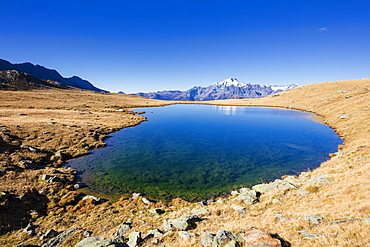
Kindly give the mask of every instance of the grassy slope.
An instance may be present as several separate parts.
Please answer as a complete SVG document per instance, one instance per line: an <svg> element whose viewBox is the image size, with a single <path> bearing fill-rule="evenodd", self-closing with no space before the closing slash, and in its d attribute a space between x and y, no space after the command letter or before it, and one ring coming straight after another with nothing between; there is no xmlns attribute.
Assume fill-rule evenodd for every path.
<svg viewBox="0 0 370 247"><path fill-rule="evenodd" d="M313 112L321 116L346 141L340 151L340 155L322 164L319 168L307 174L311 176L325 176L331 181L325 186L312 187L302 182L302 188L313 192L303 197L290 190L263 195L260 203L248 207L248 211L242 215L228 207L235 202L228 199L223 204L214 203L206 208L210 211L205 215L206 220L199 224L193 232L200 235L189 241L180 240L176 234L170 234L162 241L169 246L200 246L199 239L207 232L216 232L221 229L235 232L253 226L278 234L295 246L366 246L369 241L370 226L358 221L339 224L329 224L333 221L368 217L370 213L370 200L369 195L370 183L370 79L348 81L328 82L304 86L261 99L230 100L206 102L210 104L250 106L255 105L289 108ZM90 128L100 125L112 130L124 127L128 116L120 118L121 124L117 124L117 108L151 105L159 105L164 102L139 99L141 98L120 95L92 94L84 91L68 94L53 91L38 94L15 92L9 97L0 91L0 96L6 98L6 104L2 104L1 112L13 117L2 118L1 123L13 130L13 125L23 123L13 113L27 111L33 115L26 118L26 125L33 121L39 121L43 116L45 121L49 121L49 114L55 113L55 122L64 121L68 124L77 121L74 111L91 109L89 111L98 112L98 116L90 117ZM166 215L154 216L148 213L138 213L146 205L134 200L124 200L114 204L108 203L99 206L87 205L73 206L36 218L35 224L40 225L38 231L44 231L49 228L63 230L72 227L81 227L92 232L93 236L110 237L120 222L128 220L133 220L133 230L145 231L147 229L160 228L164 219L190 214L192 208L199 207L198 204L179 203L174 209L160 204L150 206L166 209ZM9 242L18 243L22 242L33 243L39 242L38 238L29 238L21 234L16 236L14 232L2 237L1 243L6 246ZM297 230L305 230L311 233L338 233L336 237L320 237L310 240L303 239ZM302 219L306 213L325 217L323 223L317 226L312 226ZM83 237L81 233L70 239L66 246L71 246ZM283 216L293 220L287 221L280 221L276 216ZM279 199L282 203L272 204L271 199ZM61 118L56 118L64 111L69 111ZM41 114L40 119L32 120L37 114ZM27 105L35 108L27 109ZM145 224L139 220L146 220ZM24 132L28 131L25 125ZM42 115L45 110L49 111Z"/></svg>

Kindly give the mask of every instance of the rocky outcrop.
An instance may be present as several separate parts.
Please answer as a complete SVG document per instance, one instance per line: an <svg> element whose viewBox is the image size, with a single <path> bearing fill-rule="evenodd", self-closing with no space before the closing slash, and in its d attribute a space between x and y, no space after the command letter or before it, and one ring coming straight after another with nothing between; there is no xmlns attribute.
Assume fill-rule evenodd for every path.
<svg viewBox="0 0 370 247"><path fill-rule="evenodd" d="M264 231L259 230L253 227L242 233L235 233L223 230L218 231L217 234L207 234L201 238L201 244L205 247L226 247L251 246L249 247L268 246L273 247L290 246L287 242L283 241L283 245L279 238L277 238Z"/></svg>
<svg viewBox="0 0 370 247"><path fill-rule="evenodd" d="M12 71L0 71L0 90L17 91L21 90L22 91L30 90L35 89L60 88L67 88L67 87L60 83L55 81L51 81L41 80L36 78L31 75L14 70L10 70ZM17 115L26 115L21 113Z"/></svg>

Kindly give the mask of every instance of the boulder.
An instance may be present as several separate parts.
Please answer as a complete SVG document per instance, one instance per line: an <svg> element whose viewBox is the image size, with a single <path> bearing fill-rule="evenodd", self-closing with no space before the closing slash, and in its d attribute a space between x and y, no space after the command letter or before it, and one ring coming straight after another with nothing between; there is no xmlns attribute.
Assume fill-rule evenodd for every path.
<svg viewBox="0 0 370 247"><path fill-rule="evenodd" d="M212 246L213 241L215 237L215 234L210 234L212 233L208 234L207 234L202 237L201 242L201 243L204 247L208 247Z"/></svg>
<svg viewBox="0 0 370 247"><path fill-rule="evenodd" d="M187 216L182 216L176 219L171 219L164 221L163 226L163 227L165 230L166 231L177 230L184 231L191 230L196 228L196 224L195 223L200 221L202 220L199 216L195 215L185 215Z"/></svg>
<svg viewBox="0 0 370 247"><path fill-rule="evenodd" d="M245 246L254 247L264 246L273 247L281 247L282 245L280 240L276 238L274 238L269 234L256 228L252 227L245 232L242 237L243 237Z"/></svg>
<svg viewBox="0 0 370 247"><path fill-rule="evenodd" d="M262 193L266 193L271 192L276 190L278 186L276 183L270 183L268 184L258 184L252 187L252 189L258 192Z"/></svg>
<svg viewBox="0 0 370 247"><path fill-rule="evenodd" d="M280 189L284 190L287 189L299 189L299 186L296 185L286 181L281 182L283 183L278 184L277 188Z"/></svg>
<svg viewBox="0 0 370 247"><path fill-rule="evenodd" d="M118 237L123 236L129 232L131 228L131 225L127 223L123 222L123 223L119 225L114 234L114 236Z"/></svg>
<svg viewBox="0 0 370 247"><path fill-rule="evenodd" d="M79 228L71 228L67 230L62 232L55 237L50 240L46 243L41 246L43 247L53 247L62 245L65 239L75 233L77 231L82 229Z"/></svg>
<svg viewBox="0 0 370 247"><path fill-rule="evenodd" d="M259 193L257 194L258 193L254 190L250 190L241 194L232 200L238 200L242 201L247 204L253 204L258 202Z"/></svg>
<svg viewBox="0 0 370 247"><path fill-rule="evenodd" d="M135 247L141 244L142 243L141 232L135 231L134 231L129 234L129 241L127 243L128 246L131 247Z"/></svg>
<svg viewBox="0 0 370 247"><path fill-rule="evenodd" d="M84 239L75 245L74 247L113 247L124 246L123 244L117 243L116 243L110 239L108 239L101 237L89 237Z"/></svg>
<svg viewBox="0 0 370 247"><path fill-rule="evenodd" d="M158 237L163 235L163 232L158 229L152 229L154 230L149 230L146 235L145 238L145 239L154 237Z"/></svg>
<svg viewBox="0 0 370 247"><path fill-rule="evenodd" d="M240 246L240 244L239 243L243 241L243 239L241 235L237 233L234 233L223 230L219 230L213 239L212 243L212 247L221 247L230 246L228 247L236 246Z"/></svg>

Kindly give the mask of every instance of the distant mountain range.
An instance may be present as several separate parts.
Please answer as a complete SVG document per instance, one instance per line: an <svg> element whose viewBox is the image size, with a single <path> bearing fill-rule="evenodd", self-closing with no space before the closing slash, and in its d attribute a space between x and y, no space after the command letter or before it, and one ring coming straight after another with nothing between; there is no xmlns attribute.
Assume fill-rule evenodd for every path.
<svg viewBox="0 0 370 247"><path fill-rule="evenodd" d="M28 62L24 63L17 64L13 64L6 60L0 59L0 71L15 70L21 72L26 73L38 79L43 80L48 80L61 83L62 85L83 89L101 92L108 92L98 88L93 85L88 81L84 80L77 76L75 76L68 78L63 77L55 70L46 68L42 66L33 64Z"/></svg>
<svg viewBox="0 0 370 247"><path fill-rule="evenodd" d="M240 82L235 78L228 78L228 79L218 82L206 87L196 86L188 90L184 91L175 90L167 91L163 91L144 93L139 92L131 95L136 95L153 99L168 100L179 100L200 101L204 101L226 99L258 98L263 97L286 90L294 88L298 86L298 84L281 85L282 86L274 85L258 85L244 84Z"/></svg>

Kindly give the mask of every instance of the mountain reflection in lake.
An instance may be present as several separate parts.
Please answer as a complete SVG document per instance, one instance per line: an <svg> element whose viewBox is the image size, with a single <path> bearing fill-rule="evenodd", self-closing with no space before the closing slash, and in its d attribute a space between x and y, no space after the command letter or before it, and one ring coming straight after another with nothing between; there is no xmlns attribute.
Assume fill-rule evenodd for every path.
<svg viewBox="0 0 370 247"><path fill-rule="evenodd" d="M124 129L111 135L106 148L92 151L90 155L70 161L65 165L78 170L79 180L89 185L90 191L108 194L129 194L133 192L142 192L155 199L168 199L179 197L189 200L197 200L221 194L241 186L247 186L264 181L268 181L286 174L292 174L316 167L327 158L329 153L337 152L337 146L343 142L329 127L315 120L316 116L312 114L291 110L273 108L199 105L173 105L164 107L136 109L136 111L145 111L148 121L132 128Z"/></svg>

